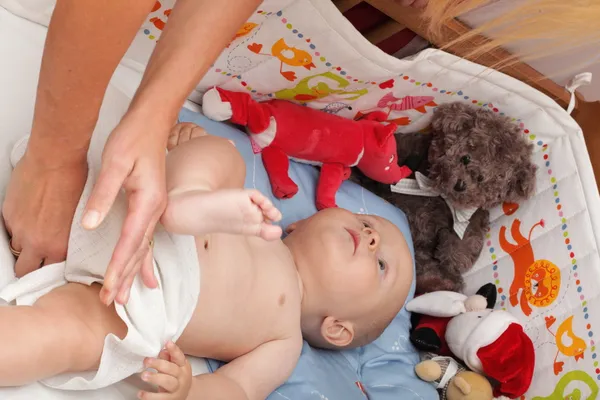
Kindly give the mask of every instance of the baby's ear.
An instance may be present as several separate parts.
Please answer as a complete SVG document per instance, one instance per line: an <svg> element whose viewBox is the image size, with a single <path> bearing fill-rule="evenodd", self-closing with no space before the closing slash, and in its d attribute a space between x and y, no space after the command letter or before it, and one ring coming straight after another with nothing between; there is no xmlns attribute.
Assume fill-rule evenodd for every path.
<svg viewBox="0 0 600 400"><path fill-rule="evenodd" d="M331 317L326 317L321 326L321 333L324 339L330 344L339 348L343 348L350 345L354 338L354 329L353 324L349 321L341 321Z"/></svg>

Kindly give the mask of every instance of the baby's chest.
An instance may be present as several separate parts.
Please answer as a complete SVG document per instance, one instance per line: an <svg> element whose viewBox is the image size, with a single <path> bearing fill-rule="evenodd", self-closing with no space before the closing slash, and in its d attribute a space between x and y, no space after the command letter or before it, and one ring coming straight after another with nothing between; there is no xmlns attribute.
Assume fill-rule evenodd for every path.
<svg viewBox="0 0 600 400"><path fill-rule="evenodd" d="M294 314L289 312L296 308L299 313L300 305L300 299L297 274L286 254L280 254L276 246L261 247L247 251L241 251L235 254L229 253L218 262L220 270L215 273L212 288L208 289L211 293L217 288L221 288L220 295L215 294L229 311L233 315L244 325L251 325L262 326L261 330L274 329L282 324L283 320Z"/></svg>
<svg viewBox="0 0 600 400"><path fill-rule="evenodd" d="M202 352L210 351L210 354L198 354L219 359L224 359L248 352L265 342L290 336L294 329L299 329L300 314L300 295L295 270L280 253L277 247L254 248L254 247L236 246L228 247L228 251L211 254L202 269L201 290L196 312L189 326L195 328L202 339Z"/></svg>

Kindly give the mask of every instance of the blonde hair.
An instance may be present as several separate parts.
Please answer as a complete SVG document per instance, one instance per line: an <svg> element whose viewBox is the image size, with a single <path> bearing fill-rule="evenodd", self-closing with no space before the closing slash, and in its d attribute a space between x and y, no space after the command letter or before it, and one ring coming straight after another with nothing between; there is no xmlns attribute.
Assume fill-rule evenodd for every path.
<svg viewBox="0 0 600 400"><path fill-rule="evenodd" d="M500 61L504 66L519 60L526 61L552 55L568 53L575 49L600 45L600 0L511 0L500 2L502 7L498 14L493 10L494 17L476 28L447 44L444 48L460 44L466 44L478 34L483 34L492 40L469 50L466 58L475 59L495 48L525 43L525 50L513 53L513 57ZM443 24L453 19L478 8L497 5L498 1L486 0L430 0L424 11L424 17L430 21L429 30L434 37L441 34ZM597 55L600 49L590 52L590 56Z"/></svg>

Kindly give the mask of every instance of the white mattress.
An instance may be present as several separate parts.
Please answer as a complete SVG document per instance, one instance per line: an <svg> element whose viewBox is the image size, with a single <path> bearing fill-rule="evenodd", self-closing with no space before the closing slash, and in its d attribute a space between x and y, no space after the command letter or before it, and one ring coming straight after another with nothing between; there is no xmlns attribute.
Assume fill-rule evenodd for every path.
<svg viewBox="0 0 600 400"><path fill-rule="evenodd" d="M0 83L0 203L4 196L4 188L8 180L10 168L9 161L9 153L13 143L20 137L28 133L31 125L37 79L46 30L41 26L12 15L0 7ZM5 400L71 400L83 398L93 400L115 400L136 398L136 393L145 384L135 376L128 380L104 389L91 392L69 392L53 390L38 383L24 387L0 389L0 399ZM94 140L101 140L119 120L126 108L139 80L139 75L121 67L115 74L108 90ZM12 259L7 246L7 238L4 229L0 229L0 287L14 277L11 272L13 265L7 265ZM206 362L200 359L191 359L194 373L199 374L207 371Z"/></svg>

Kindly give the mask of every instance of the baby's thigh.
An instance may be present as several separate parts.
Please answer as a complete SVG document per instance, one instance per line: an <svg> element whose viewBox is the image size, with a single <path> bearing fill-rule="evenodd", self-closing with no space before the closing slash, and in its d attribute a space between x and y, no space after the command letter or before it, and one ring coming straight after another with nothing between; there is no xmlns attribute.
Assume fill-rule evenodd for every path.
<svg viewBox="0 0 600 400"><path fill-rule="evenodd" d="M94 369L98 368L103 350L105 337L112 333L122 339L127 335L127 327L118 315L113 305L106 307L99 298L100 285L96 284L89 286L76 283L69 283L51 291L37 300L33 307L44 320L49 323L42 325L56 327L56 329L49 329L45 334L49 336L59 335L63 353L69 360L68 364L73 372Z"/></svg>

